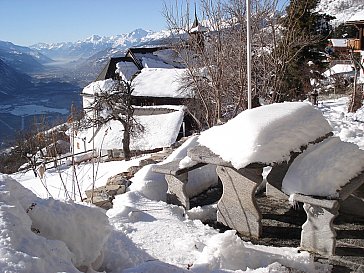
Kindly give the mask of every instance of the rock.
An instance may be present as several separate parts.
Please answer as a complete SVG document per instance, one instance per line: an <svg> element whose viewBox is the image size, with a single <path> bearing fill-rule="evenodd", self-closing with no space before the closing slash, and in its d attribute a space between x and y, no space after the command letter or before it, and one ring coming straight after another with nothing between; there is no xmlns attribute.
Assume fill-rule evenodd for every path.
<svg viewBox="0 0 364 273"><path fill-rule="evenodd" d="M108 178L106 185L122 185L126 188L130 186L131 182L129 179L132 177L130 173L128 172L124 172L119 174L118 174L114 176Z"/></svg>
<svg viewBox="0 0 364 273"><path fill-rule="evenodd" d="M127 169L128 174L129 172L131 176L134 176L135 173L139 171L142 167L140 166L132 166Z"/></svg>
<svg viewBox="0 0 364 273"><path fill-rule="evenodd" d="M142 167L146 166L147 165L154 164L160 162L160 161L154 159L156 158L151 157L150 158L144 159L139 162L139 166Z"/></svg>
<svg viewBox="0 0 364 273"><path fill-rule="evenodd" d="M93 196L93 201L92 203L97 206L106 210L110 209L113 206L111 201L105 196ZM87 202L91 203L91 198L86 199L88 200L84 200Z"/></svg>

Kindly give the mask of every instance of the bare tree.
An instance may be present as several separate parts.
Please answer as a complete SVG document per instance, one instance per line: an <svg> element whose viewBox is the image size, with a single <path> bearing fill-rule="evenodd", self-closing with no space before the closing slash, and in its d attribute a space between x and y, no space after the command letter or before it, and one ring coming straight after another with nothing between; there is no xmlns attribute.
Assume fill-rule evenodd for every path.
<svg viewBox="0 0 364 273"><path fill-rule="evenodd" d="M170 6L165 5L164 15L171 30L178 34L183 33L189 34L189 39L182 35L181 41L175 48L182 58L188 70L188 75L185 80L186 84L194 89L201 113L194 114L201 118L202 123L209 127L232 118L247 108L246 46L246 8L244 0L217 1L209 0L200 0L199 5L203 23L210 30L205 33L195 33L191 32L192 21L190 17L190 6L188 1L178 5ZM266 0L264 1L254 1L253 32L253 46L254 52L253 59L255 70L253 81L253 97L266 96L269 92L267 74L272 74L272 36L279 36L275 12L277 5L277 0ZM204 41L202 45L193 43L202 39L190 39L197 35L203 35ZM198 18L194 18L195 23Z"/></svg>
<svg viewBox="0 0 364 273"><path fill-rule="evenodd" d="M353 50L351 50L350 55L351 60L354 67L355 72L353 86L353 90L349 104L348 111L353 113L357 111L363 104L363 92L359 91L358 84L357 85L358 79L358 74L360 73L360 69L364 69L364 68L360 62L354 55Z"/></svg>
<svg viewBox="0 0 364 273"><path fill-rule="evenodd" d="M131 82L123 80L120 76L113 83L111 87L106 90L100 88L99 92L95 93L93 102L91 104L88 109L93 111L93 115L86 115L87 122L93 125L100 126L107 123L112 120L119 121L123 126L123 149L125 160L130 160L131 156L130 145L131 136L142 133L144 127L139 123L138 123L134 116L134 107L132 104L132 98L133 88Z"/></svg>
<svg viewBox="0 0 364 273"><path fill-rule="evenodd" d="M198 39L190 39L197 34L190 27L197 18L193 18L189 1L184 1L176 1L175 5L168 6L165 4L164 15L171 32L179 34L180 42L174 47L183 60L188 71L188 75L185 79L185 84L194 89L201 113L195 113L207 127L223 122L235 116L247 108L247 85L246 68L247 64L246 49L246 0L199 0L201 22L210 29L205 33L198 33L205 41L200 44L194 44ZM289 80L287 76L291 65L296 63L307 46L317 43L322 40L322 35L316 35L301 27L302 17L306 16L312 4L310 0L291 1L288 13L282 16L283 12L278 12L278 0L252 0L252 49L253 73L252 78L253 98L263 98L270 103L285 100L297 100L295 82L290 86L286 85ZM302 81L307 89L311 88L310 84L309 67L304 66L307 73L303 73ZM302 9L295 11L295 7L299 5Z"/></svg>

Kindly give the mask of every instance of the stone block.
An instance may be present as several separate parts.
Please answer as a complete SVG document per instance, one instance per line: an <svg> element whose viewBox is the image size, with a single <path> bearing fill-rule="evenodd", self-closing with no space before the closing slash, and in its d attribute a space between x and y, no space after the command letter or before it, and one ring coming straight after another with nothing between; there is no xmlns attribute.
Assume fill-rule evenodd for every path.
<svg viewBox="0 0 364 273"><path fill-rule="evenodd" d="M335 255L336 239L336 233L333 227L333 222L335 218L338 214L338 202L333 200L332 209L329 209L315 205L305 203L303 207L307 215L307 221L302 225L301 240L301 249L313 252L325 256L330 256Z"/></svg>
<svg viewBox="0 0 364 273"><path fill-rule="evenodd" d="M217 221L235 230L239 233L245 236L257 238L261 237L262 227L261 221L262 217L257 205L255 198L255 192L258 185L262 180L261 174L262 170L252 169L244 169L238 171L232 168L219 166L215 169L223 184L223 193L221 198L218 203Z"/></svg>

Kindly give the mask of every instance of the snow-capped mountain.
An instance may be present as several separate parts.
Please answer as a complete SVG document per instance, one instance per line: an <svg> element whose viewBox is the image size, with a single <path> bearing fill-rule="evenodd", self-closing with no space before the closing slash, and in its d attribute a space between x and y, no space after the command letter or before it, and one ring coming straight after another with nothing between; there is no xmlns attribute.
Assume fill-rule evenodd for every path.
<svg viewBox="0 0 364 273"><path fill-rule="evenodd" d="M348 20L356 13L360 10L364 10L364 1L362 0L321 0L319 4L318 3L317 11L321 13L325 13L336 17L336 19L332 20L331 23L337 26L338 25L343 23Z"/></svg>
<svg viewBox="0 0 364 273"><path fill-rule="evenodd" d="M106 50L119 51L123 51L130 47L151 41L163 38L169 35L167 31L157 32L148 31L141 29L137 29L129 33L112 36L109 37L94 35L86 39L75 42L69 42L50 44L40 43L32 46L32 48L37 50L41 53L54 59L61 59L76 60L81 58L84 59L88 58L98 53Z"/></svg>
<svg viewBox="0 0 364 273"><path fill-rule="evenodd" d="M28 47L20 46L14 44L10 42L0 41L0 58L3 62L12 67L24 73L37 72L43 70L43 66L44 64L53 62L54 61L44 55L40 52L36 50L32 49Z"/></svg>

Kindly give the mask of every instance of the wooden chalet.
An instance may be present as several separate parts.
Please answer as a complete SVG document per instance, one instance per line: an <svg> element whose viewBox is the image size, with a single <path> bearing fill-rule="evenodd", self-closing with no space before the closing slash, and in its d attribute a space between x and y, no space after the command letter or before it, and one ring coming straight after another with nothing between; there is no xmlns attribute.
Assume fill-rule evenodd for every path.
<svg viewBox="0 0 364 273"><path fill-rule="evenodd" d="M348 40L348 47L354 50L354 52L364 51L364 10L362 10L349 19L349 20L345 23L349 25L353 25L359 30L358 33L359 33L357 38Z"/></svg>

